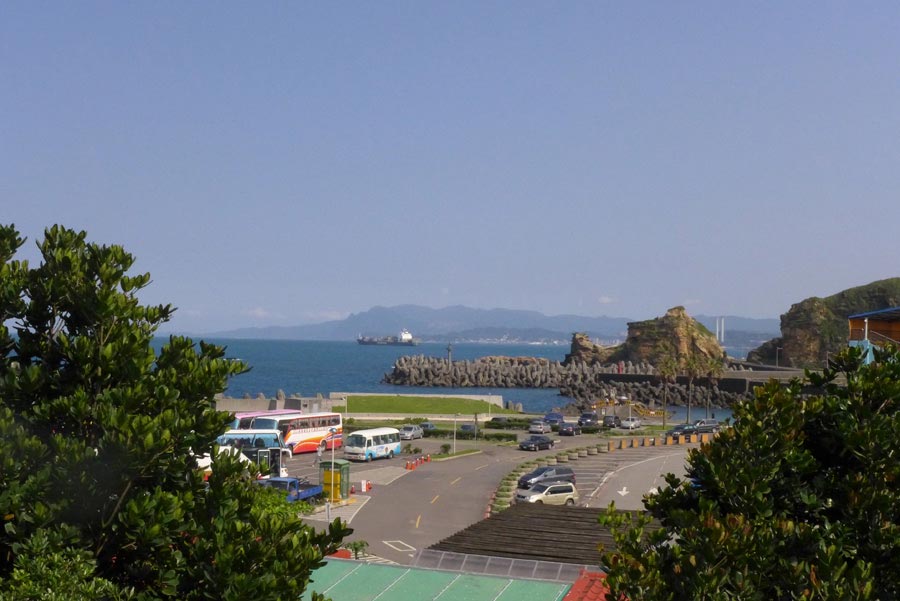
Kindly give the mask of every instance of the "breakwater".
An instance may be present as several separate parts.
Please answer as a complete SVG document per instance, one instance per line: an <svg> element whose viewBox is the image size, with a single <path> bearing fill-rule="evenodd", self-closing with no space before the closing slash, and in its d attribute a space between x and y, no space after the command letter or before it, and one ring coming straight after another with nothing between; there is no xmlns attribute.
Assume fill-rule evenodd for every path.
<svg viewBox="0 0 900 601"><path fill-rule="evenodd" d="M397 359L391 372L385 374L382 382L395 385L427 387L558 388L561 395L573 398L577 406L584 407L603 400L614 400L622 397L649 405L661 402L665 393L672 405L686 405L691 398L695 404L701 398L716 407L730 407L735 403L748 397L753 385L761 383L749 377L740 366L731 368L725 377L711 381L706 378L695 378L691 384L685 377L678 377L675 383L663 384L657 370L650 363L589 364L580 362L567 364L543 358L494 356L462 361L449 361L445 358L418 356L403 356Z"/></svg>

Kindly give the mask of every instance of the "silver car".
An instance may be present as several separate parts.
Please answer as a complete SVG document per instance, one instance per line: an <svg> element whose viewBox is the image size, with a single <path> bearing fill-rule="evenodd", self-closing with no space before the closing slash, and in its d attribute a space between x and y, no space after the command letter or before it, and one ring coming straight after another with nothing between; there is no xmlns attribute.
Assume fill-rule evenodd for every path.
<svg viewBox="0 0 900 601"><path fill-rule="evenodd" d="M543 434L552 431L552 427L547 423L539 419L531 421L528 431L530 433Z"/></svg>
<svg viewBox="0 0 900 601"><path fill-rule="evenodd" d="M401 440L411 440L425 437L424 436L424 430L418 425L409 424L402 426L399 432L399 436Z"/></svg>
<svg viewBox="0 0 900 601"><path fill-rule="evenodd" d="M642 424L641 420L636 417L629 417L622 420L621 423L620 428L629 430L641 428Z"/></svg>
<svg viewBox="0 0 900 601"><path fill-rule="evenodd" d="M527 490L518 489L515 499L517 503L530 503L560 505L575 505L579 499L578 491L572 482L560 481L555 482L543 482L536 484Z"/></svg>

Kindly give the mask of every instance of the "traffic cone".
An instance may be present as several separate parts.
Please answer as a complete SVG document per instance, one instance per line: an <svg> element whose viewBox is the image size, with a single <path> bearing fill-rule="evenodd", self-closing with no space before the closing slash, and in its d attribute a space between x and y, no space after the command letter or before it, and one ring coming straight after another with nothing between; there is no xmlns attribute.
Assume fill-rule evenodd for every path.
<svg viewBox="0 0 900 601"><path fill-rule="evenodd" d="M429 453L426 457L426 462L431 462L430 455Z"/></svg>
<svg viewBox="0 0 900 601"><path fill-rule="evenodd" d="M367 491L371 491L373 487L373 485L371 481L367 481Z"/></svg>
<svg viewBox="0 0 900 601"><path fill-rule="evenodd" d="M355 485L351 484L350 491L350 495L355 494Z"/></svg>

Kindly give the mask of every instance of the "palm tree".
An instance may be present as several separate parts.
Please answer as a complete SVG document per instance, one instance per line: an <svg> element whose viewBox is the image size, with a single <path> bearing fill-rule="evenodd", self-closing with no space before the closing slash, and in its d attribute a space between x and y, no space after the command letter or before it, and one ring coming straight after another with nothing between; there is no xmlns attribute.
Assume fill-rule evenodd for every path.
<svg viewBox="0 0 900 601"><path fill-rule="evenodd" d="M690 423L691 417L692 400L693 394L693 381L703 373L703 364L702 359L693 353L684 360L684 369L688 379L689 389L689 394L686 419L686 423Z"/></svg>
<svg viewBox="0 0 900 601"><path fill-rule="evenodd" d="M667 406L667 400L669 385L675 382L679 369L678 361L671 346L667 346L663 351L657 367L660 377L663 383L663 427L666 428L668 411Z"/></svg>
<svg viewBox="0 0 900 601"><path fill-rule="evenodd" d="M708 385L708 390L706 408L706 418L710 418L710 404L711 392L713 387L717 388L719 379L720 379L725 369L723 361L714 357L711 357L707 359L705 367L709 386Z"/></svg>

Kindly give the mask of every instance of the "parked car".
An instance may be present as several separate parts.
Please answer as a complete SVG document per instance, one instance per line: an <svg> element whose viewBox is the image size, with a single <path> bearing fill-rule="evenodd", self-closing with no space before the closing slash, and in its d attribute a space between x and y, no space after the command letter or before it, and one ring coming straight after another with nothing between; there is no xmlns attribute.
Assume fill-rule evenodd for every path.
<svg viewBox="0 0 900 601"><path fill-rule="evenodd" d="M556 425L564 421L564 416L560 413L555 412L551 412L544 415L543 421L551 425Z"/></svg>
<svg viewBox="0 0 900 601"><path fill-rule="evenodd" d="M476 434L478 430L476 424L462 424L459 428L460 433Z"/></svg>
<svg viewBox="0 0 900 601"><path fill-rule="evenodd" d="M399 433L400 440L411 440L424 437L424 431L420 425L407 424L401 427Z"/></svg>
<svg viewBox="0 0 900 601"><path fill-rule="evenodd" d="M531 489L517 491L515 499L517 503L532 503L554 505L575 505L578 501L579 497L577 489L573 482L558 481L535 484Z"/></svg>
<svg viewBox="0 0 900 601"><path fill-rule="evenodd" d="M675 426L669 430L665 432L665 437L673 437L686 436L691 435L697 433L697 429L694 425L690 424L680 424Z"/></svg>
<svg viewBox="0 0 900 601"><path fill-rule="evenodd" d="M560 480L575 483L575 474L571 468L562 466L544 466L536 469L520 477L518 481L518 489L527 489L536 484L542 482Z"/></svg>
<svg viewBox="0 0 900 601"><path fill-rule="evenodd" d="M427 422L421 422L420 427L421 427L423 431L432 431L437 430L437 428L433 423L425 421Z"/></svg>
<svg viewBox="0 0 900 601"><path fill-rule="evenodd" d="M582 431L581 426L575 423L569 422L561 422L558 427L558 434L561 436L570 436L581 435Z"/></svg>
<svg viewBox="0 0 900 601"><path fill-rule="evenodd" d="M600 420L599 415L595 412L583 412L577 422L579 426L595 426L599 424Z"/></svg>
<svg viewBox="0 0 900 601"><path fill-rule="evenodd" d="M530 450L537 451L543 449L551 449L555 445L555 441L547 436L537 435L533 435L519 443L519 448L522 450Z"/></svg>
<svg viewBox="0 0 900 601"><path fill-rule="evenodd" d="M614 415L607 415L603 417L603 421L602 423L603 427L610 428L621 427L621 420L618 416Z"/></svg>
<svg viewBox="0 0 900 601"><path fill-rule="evenodd" d="M621 423L620 428L625 429L631 430L640 428L643 425L640 419L636 417L628 417L620 421Z"/></svg>
<svg viewBox="0 0 900 601"><path fill-rule="evenodd" d="M531 421L528 431L530 433L542 434L547 433L552 431L551 425L539 419Z"/></svg>
<svg viewBox="0 0 900 601"><path fill-rule="evenodd" d="M720 422L714 418L698 419L694 424L698 433L718 433L720 426Z"/></svg>
<svg viewBox="0 0 900 601"><path fill-rule="evenodd" d="M508 417L500 416L496 416L498 417L493 417L488 421L487 425L490 427L498 427L502 428L507 426L510 421Z"/></svg>

